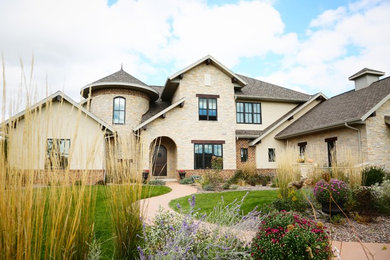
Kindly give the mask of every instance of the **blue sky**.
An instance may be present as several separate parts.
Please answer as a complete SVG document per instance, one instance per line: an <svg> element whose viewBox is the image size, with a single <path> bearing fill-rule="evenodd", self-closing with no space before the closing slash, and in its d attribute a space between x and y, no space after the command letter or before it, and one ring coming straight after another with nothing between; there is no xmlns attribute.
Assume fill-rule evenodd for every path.
<svg viewBox="0 0 390 260"><path fill-rule="evenodd" d="M235 72L311 94L319 92L332 96L353 88L353 83L348 81L348 77L364 67L390 72L390 34L386 33L390 30L390 1L382 0L319 1L297 0L249 0L245 1L199 0L92 0L44 1L15 0L11 1L0 1L0 48L4 52L9 97L15 96L20 87L21 59L27 75L31 69L31 55L34 54L34 68L30 87L38 87L41 95L45 94L47 84L49 93L62 90L75 99L79 101L79 90L87 84L118 70L122 63L126 71L150 85L163 85L167 77L206 55L210 54Z"/></svg>

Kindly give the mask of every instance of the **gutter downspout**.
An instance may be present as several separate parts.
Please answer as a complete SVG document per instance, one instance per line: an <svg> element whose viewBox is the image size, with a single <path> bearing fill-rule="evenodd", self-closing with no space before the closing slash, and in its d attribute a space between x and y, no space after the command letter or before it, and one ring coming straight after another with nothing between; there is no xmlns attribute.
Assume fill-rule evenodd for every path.
<svg viewBox="0 0 390 260"><path fill-rule="evenodd" d="M360 129L349 126L347 122L345 122L345 126L348 128L349 128L358 132L358 141L359 157L359 163L362 163L362 158L361 154L362 156L361 140L361 133Z"/></svg>

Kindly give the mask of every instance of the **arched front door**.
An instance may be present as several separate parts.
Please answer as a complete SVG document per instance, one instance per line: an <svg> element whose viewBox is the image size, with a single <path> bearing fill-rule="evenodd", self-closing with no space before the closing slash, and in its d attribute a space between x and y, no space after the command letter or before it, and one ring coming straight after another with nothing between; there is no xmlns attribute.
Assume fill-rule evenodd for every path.
<svg viewBox="0 0 390 260"><path fill-rule="evenodd" d="M165 147L166 146L161 145L155 147L153 158L153 176L167 176L167 151Z"/></svg>

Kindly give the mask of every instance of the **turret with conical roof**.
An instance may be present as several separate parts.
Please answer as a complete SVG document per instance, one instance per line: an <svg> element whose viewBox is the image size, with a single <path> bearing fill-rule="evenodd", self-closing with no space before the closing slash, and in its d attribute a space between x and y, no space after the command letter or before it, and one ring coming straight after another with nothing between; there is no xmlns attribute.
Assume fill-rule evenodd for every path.
<svg viewBox="0 0 390 260"><path fill-rule="evenodd" d="M85 98L90 99L90 111L102 119L107 123L112 125L117 131L119 135L128 134L132 133L132 128L141 122L142 115L148 111L149 107L149 102L157 100L159 97L159 93L154 89L125 71L122 68L118 71L91 83L81 89L81 95Z"/></svg>

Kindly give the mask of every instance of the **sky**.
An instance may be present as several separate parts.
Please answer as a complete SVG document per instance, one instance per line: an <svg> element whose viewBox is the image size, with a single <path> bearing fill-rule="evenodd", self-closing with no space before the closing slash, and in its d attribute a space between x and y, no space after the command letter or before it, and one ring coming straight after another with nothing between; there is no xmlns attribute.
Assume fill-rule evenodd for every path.
<svg viewBox="0 0 390 260"><path fill-rule="evenodd" d="M309 0L226 0L66 0L0 0L0 49L4 58L7 101L16 99L23 93L40 96L61 90L76 100L80 100L79 90L85 85L119 70L123 63L124 70L150 85L163 85L169 76L209 54L235 72L310 94L321 92L330 97L354 88L348 77L365 67L390 73L390 0L313 1ZM3 87L3 75L0 79Z"/></svg>

